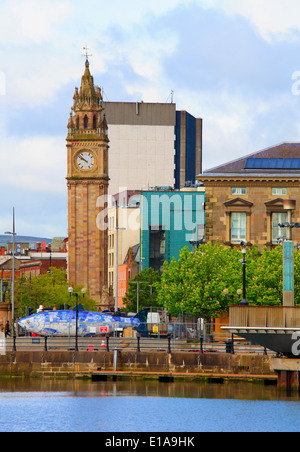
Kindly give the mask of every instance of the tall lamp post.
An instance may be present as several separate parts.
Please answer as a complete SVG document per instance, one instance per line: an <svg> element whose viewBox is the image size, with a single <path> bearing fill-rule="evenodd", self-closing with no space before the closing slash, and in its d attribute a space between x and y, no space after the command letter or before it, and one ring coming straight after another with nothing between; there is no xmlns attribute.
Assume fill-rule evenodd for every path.
<svg viewBox="0 0 300 452"><path fill-rule="evenodd" d="M75 296L76 298L76 324L75 341L75 351L78 351L78 297L79 297L78 293L73 293L73 289L74 288L70 287L68 289L69 294Z"/></svg>
<svg viewBox="0 0 300 452"><path fill-rule="evenodd" d="M249 304L246 298L246 250L247 242L243 241L241 243L242 249L243 259L239 261L242 263L243 267L243 299L242 299L240 304L243 306L248 306Z"/></svg>
<svg viewBox="0 0 300 452"><path fill-rule="evenodd" d="M12 235L13 246L12 253L12 285L11 294L12 314L12 323L11 330L13 338L15 339L15 332L14 324L15 308L14 304L15 286L15 234L16 236L15 229L15 210L13 207L13 231L11 232L5 232L5 234L10 235ZM14 344L15 342L15 340L14 339Z"/></svg>

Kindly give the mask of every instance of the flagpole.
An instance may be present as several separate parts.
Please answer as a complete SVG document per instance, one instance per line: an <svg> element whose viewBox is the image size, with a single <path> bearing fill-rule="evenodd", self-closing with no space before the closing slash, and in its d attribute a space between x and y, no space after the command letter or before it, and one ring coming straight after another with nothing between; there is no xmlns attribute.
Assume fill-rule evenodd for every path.
<svg viewBox="0 0 300 452"><path fill-rule="evenodd" d="M13 251L12 270L12 294L11 298L12 306L12 332L13 338L15 335L14 321L15 309L14 297L15 295L15 209L13 206Z"/></svg>

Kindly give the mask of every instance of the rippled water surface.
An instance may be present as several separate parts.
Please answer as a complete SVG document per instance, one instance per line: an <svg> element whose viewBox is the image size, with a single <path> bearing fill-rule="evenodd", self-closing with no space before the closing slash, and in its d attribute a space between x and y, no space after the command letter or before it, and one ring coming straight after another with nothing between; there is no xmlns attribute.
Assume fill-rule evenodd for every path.
<svg viewBox="0 0 300 452"><path fill-rule="evenodd" d="M287 432L300 431L300 400L298 395L288 395L278 391L276 387L269 386L234 383L219 385L220 384L139 382L111 382L45 381L0 381L0 432L22 431L99 432L189 432L230 431L256 431Z"/></svg>

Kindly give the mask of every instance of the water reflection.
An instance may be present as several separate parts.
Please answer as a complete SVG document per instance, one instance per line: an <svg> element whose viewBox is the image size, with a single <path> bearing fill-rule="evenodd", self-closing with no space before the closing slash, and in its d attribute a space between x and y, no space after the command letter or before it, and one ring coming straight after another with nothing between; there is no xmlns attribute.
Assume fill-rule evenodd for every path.
<svg viewBox="0 0 300 452"><path fill-rule="evenodd" d="M186 382L186 381L170 383L165 383L154 381L134 380L130 381L104 382L95 382L76 380L62 380L16 379L12 380L8 379L0 379L0 393L59 393L63 395L75 397L143 397L186 398L226 399L267 401L284 400L300 401L300 396L296 393L289 394L278 390L276 386L268 386L262 384L240 383L233 382L221 384L212 384L200 382Z"/></svg>

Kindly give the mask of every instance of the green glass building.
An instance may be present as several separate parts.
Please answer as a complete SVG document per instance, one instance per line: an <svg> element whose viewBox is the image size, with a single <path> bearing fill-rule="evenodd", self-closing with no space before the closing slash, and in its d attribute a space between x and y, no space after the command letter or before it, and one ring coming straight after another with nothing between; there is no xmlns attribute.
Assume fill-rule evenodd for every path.
<svg viewBox="0 0 300 452"><path fill-rule="evenodd" d="M142 270L150 267L161 272L165 261L170 262L174 258L179 259L180 250L186 246L192 251L199 241L204 240L205 212L205 193L201 191L165 191L158 189L145 191L141 193L140 209L141 213L140 219L141 223L140 236L140 266Z"/></svg>

